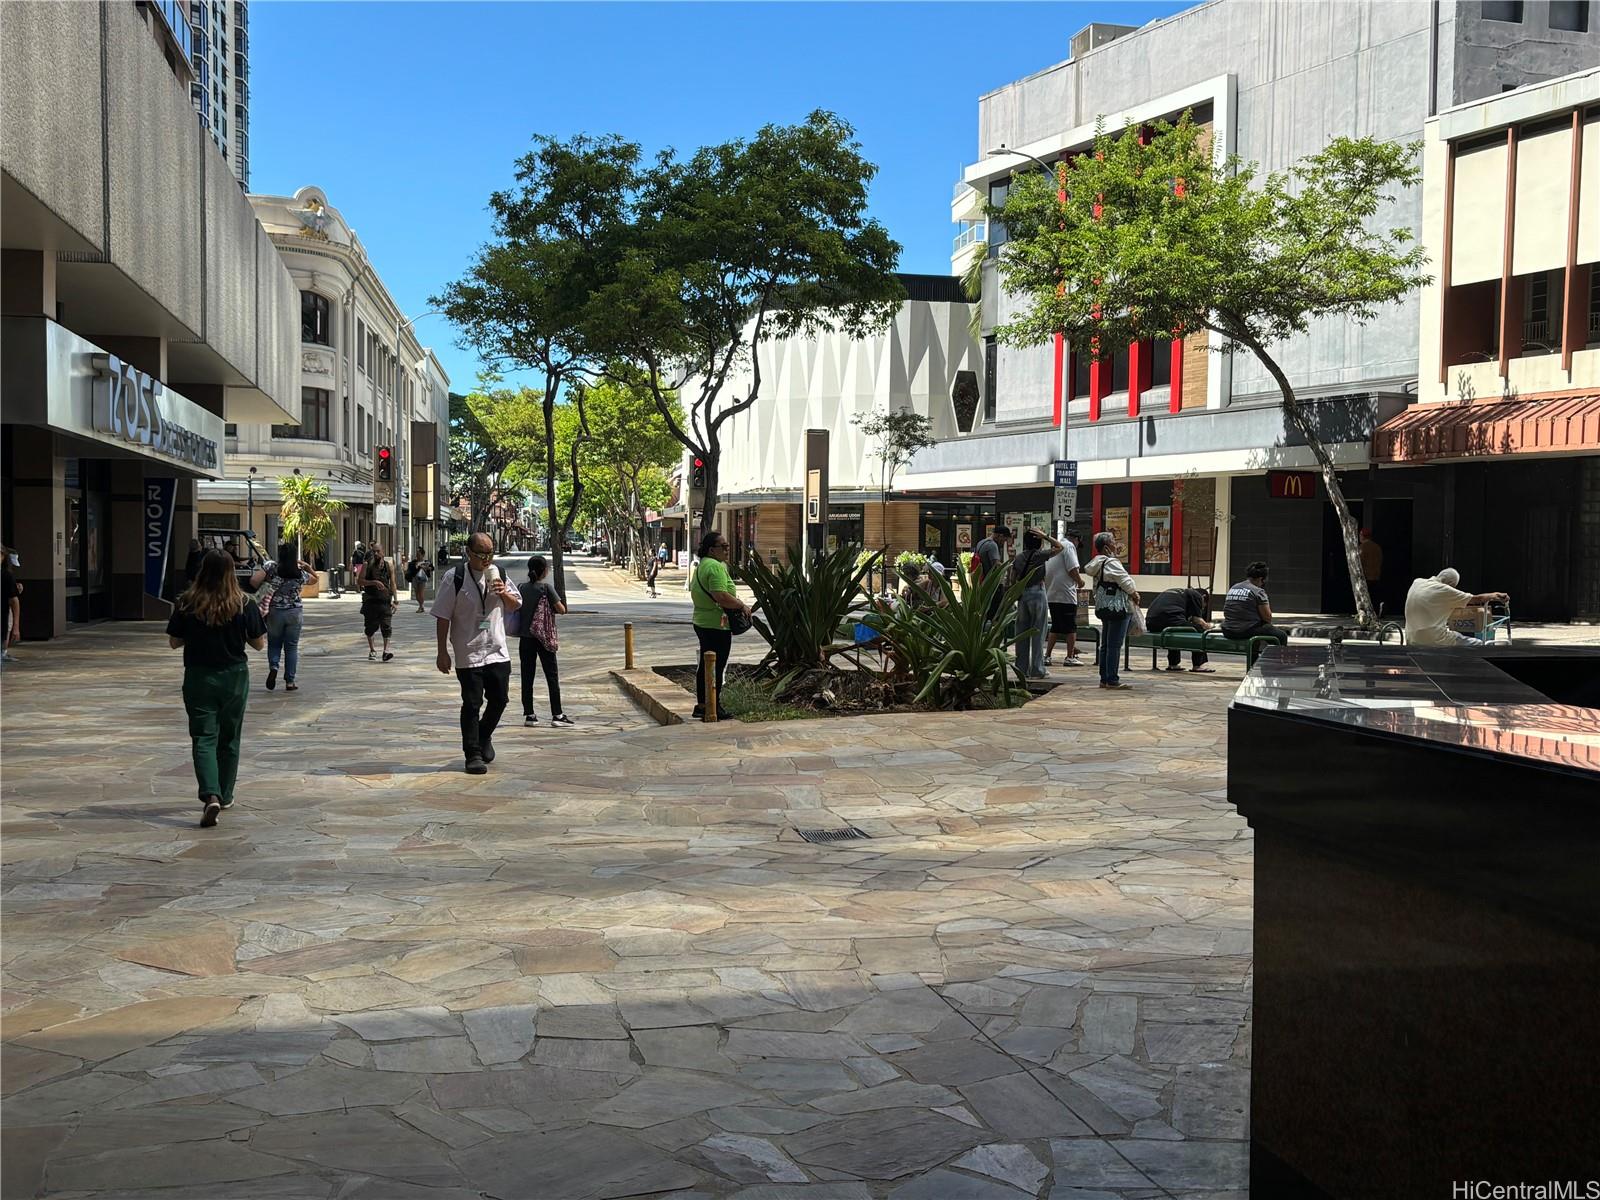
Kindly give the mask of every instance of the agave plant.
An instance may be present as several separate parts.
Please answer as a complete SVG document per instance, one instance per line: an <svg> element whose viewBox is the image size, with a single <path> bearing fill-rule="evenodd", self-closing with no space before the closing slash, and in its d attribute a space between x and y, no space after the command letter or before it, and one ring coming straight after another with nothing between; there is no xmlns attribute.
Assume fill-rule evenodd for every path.
<svg viewBox="0 0 1600 1200"><path fill-rule="evenodd" d="M790 546L786 565L769 566L753 554L746 560L741 575L756 597L753 626L772 647L767 659L780 673L822 666L824 648L841 638L849 636L853 616L865 606L866 597L860 581L877 565L882 553L862 554L858 545L842 544L835 549L815 556L809 574L801 568L802 554L798 547Z"/></svg>
<svg viewBox="0 0 1600 1200"><path fill-rule="evenodd" d="M867 613L864 623L881 633L896 658L920 685L915 701L936 703L942 708L969 709L977 699L996 699L1009 707L1013 685L1026 687L1009 647L1013 641L1010 618L1022 588L1022 581L1007 582L1007 573L995 572L975 584L968 576L964 565L958 561L955 571L960 586L959 593L945 574L933 576L945 599L941 605L903 606ZM989 605L998 593L1000 601L995 619L988 618Z"/></svg>

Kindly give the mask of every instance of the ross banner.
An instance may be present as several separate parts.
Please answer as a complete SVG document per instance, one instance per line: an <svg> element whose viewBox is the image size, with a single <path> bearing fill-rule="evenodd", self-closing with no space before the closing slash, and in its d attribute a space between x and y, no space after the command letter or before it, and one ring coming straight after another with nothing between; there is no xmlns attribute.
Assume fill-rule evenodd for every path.
<svg viewBox="0 0 1600 1200"><path fill-rule="evenodd" d="M173 525L176 484L176 477L149 477L144 480L142 524L145 562L144 591L158 599L163 595Z"/></svg>

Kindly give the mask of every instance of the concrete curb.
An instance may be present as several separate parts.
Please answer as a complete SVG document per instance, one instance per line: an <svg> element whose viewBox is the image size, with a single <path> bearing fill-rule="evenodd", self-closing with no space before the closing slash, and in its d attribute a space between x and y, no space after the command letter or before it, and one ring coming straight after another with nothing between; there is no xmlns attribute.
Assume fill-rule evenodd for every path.
<svg viewBox="0 0 1600 1200"><path fill-rule="evenodd" d="M662 726L692 722L693 697L679 687L648 668L612 669L609 674L631 698Z"/></svg>

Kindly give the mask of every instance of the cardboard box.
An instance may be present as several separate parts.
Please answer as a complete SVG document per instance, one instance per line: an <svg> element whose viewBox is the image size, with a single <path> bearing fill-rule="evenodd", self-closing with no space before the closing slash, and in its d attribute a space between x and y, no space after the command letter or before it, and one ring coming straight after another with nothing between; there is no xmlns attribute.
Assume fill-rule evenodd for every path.
<svg viewBox="0 0 1600 1200"><path fill-rule="evenodd" d="M1480 635L1487 629L1489 617L1488 609L1483 606L1466 606L1453 609L1448 621L1448 628L1455 632L1472 636Z"/></svg>

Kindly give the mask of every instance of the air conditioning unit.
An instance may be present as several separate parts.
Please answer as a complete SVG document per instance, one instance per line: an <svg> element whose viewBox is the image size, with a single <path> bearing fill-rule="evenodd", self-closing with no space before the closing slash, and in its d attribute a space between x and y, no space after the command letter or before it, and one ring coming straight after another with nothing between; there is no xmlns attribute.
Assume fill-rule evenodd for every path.
<svg viewBox="0 0 1600 1200"><path fill-rule="evenodd" d="M1099 46L1137 30L1137 26L1121 25L1097 22L1086 26L1071 38L1070 47L1071 58L1075 60Z"/></svg>

